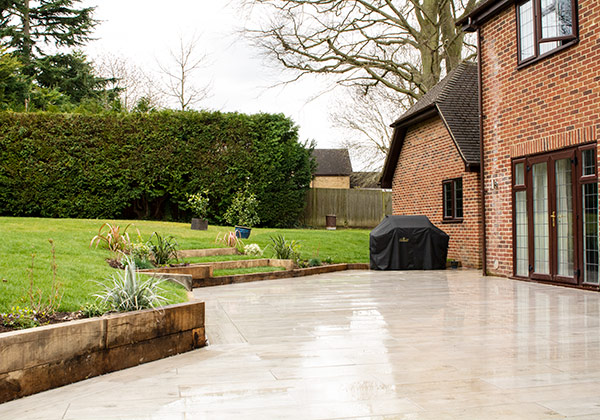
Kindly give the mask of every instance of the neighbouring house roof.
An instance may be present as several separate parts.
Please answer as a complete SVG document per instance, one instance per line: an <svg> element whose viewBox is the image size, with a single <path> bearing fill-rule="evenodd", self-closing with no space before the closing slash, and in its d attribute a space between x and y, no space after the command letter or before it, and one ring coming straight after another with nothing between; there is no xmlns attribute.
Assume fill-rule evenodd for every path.
<svg viewBox="0 0 600 420"><path fill-rule="evenodd" d="M467 15L457 21L457 25L462 26L463 31L474 31L481 25L508 7L516 2L516 0L482 0L477 3L473 10Z"/></svg>
<svg viewBox="0 0 600 420"><path fill-rule="evenodd" d="M349 176L352 172L352 167L348 150L346 149L314 149L313 152L317 165L317 167L314 176Z"/></svg>
<svg viewBox="0 0 600 420"><path fill-rule="evenodd" d="M353 172L350 176L350 188L380 189L379 181L381 174L380 172Z"/></svg>
<svg viewBox="0 0 600 420"><path fill-rule="evenodd" d="M463 62L423 96L406 112L391 125L394 129L394 134L382 173L381 184L382 188L390 188L406 132L408 128L435 116L439 116L444 123L457 148L460 155L468 168L478 168L480 161L479 134L478 89L478 73L477 64L470 62Z"/></svg>

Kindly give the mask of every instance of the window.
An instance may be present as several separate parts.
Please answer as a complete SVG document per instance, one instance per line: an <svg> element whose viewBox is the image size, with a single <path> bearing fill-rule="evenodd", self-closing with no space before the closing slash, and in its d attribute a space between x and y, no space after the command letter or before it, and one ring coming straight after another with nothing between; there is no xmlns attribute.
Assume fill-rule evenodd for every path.
<svg viewBox="0 0 600 420"><path fill-rule="evenodd" d="M519 48L518 57L520 64L532 61L539 57L544 56L562 47L575 43L577 39L577 31L576 0L526 0L517 5L518 41Z"/></svg>
<svg viewBox="0 0 600 420"><path fill-rule="evenodd" d="M582 190L581 193L583 242L583 260L582 264L583 270L583 282L592 285L600 285L599 234L598 197L598 184L596 170L596 147L594 145L581 148L581 159L582 163L579 178Z"/></svg>
<svg viewBox="0 0 600 420"><path fill-rule="evenodd" d="M462 221L463 217L463 197L462 178L443 181L443 221Z"/></svg>
<svg viewBox="0 0 600 420"><path fill-rule="evenodd" d="M518 277L578 285L588 287L600 287L600 231L598 173L598 149L596 143L512 160L513 226L513 274Z"/></svg>

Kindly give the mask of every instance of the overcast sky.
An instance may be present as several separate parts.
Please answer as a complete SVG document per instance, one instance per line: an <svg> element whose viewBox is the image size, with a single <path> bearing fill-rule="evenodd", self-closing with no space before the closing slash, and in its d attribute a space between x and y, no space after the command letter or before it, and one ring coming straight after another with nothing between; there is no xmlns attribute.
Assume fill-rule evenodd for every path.
<svg viewBox="0 0 600 420"><path fill-rule="evenodd" d="M283 75L281 69L269 67L262 57L235 33L243 25L239 12L232 7L227 0L175 0L168 2L153 0L82 0L83 6L96 6L95 18L102 21L96 28L94 35L97 40L91 42L83 50L92 58L108 53L125 57L148 71L158 73L157 60L167 60L169 49L177 49L180 33L185 38L200 36L199 51L208 54L208 65L198 74L201 84L209 82L212 86L212 96L201 104L200 108L224 111L283 113L293 119L300 127L300 140L314 139L321 148L337 147L341 133L331 128L328 119L328 106L333 98L333 94L326 94L310 100L326 89L324 81L313 78L282 87L268 88L289 78L289 74Z"/></svg>

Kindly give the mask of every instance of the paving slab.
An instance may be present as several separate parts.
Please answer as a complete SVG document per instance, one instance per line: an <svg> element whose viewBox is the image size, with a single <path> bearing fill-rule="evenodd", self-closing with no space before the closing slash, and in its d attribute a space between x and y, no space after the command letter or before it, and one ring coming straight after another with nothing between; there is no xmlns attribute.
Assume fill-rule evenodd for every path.
<svg viewBox="0 0 600 420"><path fill-rule="evenodd" d="M195 298L206 302L206 330L210 346L192 352L77 383L0 405L0 419L229 419L297 418L302 419L379 418L436 420L600 418L597 396L600 385L600 294L592 292L480 275L478 271L464 270L408 272L347 271L306 277L194 289Z"/></svg>

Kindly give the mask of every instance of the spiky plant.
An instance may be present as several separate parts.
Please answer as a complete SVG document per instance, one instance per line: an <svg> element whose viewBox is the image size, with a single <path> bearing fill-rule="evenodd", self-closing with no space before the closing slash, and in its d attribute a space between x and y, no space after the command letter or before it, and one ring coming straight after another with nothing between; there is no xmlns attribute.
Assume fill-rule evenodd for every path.
<svg viewBox="0 0 600 420"><path fill-rule="evenodd" d="M273 250L277 259L291 259L297 262L300 257L300 251L299 253L300 244L298 241L294 240L287 241L284 236L280 234L270 237L270 245Z"/></svg>
<svg viewBox="0 0 600 420"><path fill-rule="evenodd" d="M149 277L145 280L141 279L136 269L135 263L132 258L125 256L128 260L124 270L110 277L107 283L101 283L104 288L103 291L95 295L106 308L110 311L125 312L158 307L165 303L166 299L159 293L163 290L160 287L163 280L153 277Z"/></svg>

